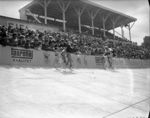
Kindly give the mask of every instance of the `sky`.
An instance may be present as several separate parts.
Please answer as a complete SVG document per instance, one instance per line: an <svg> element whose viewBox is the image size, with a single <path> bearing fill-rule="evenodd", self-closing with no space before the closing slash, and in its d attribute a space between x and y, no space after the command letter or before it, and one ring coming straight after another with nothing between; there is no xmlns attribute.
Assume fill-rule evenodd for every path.
<svg viewBox="0 0 150 118"><path fill-rule="evenodd" d="M146 36L150 36L150 8L148 2L148 0L92 0L101 5L112 9L123 13L134 17L138 19L137 20L134 25L131 31L132 35L132 40L133 42L137 42L139 45L143 42L143 38ZM18 10L32 1L33 0L0 0L0 15L16 18L19 18L19 12ZM129 38L128 31L126 28L124 28L125 32L125 37L128 38ZM121 29L119 28L116 29L117 32L121 32Z"/></svg>

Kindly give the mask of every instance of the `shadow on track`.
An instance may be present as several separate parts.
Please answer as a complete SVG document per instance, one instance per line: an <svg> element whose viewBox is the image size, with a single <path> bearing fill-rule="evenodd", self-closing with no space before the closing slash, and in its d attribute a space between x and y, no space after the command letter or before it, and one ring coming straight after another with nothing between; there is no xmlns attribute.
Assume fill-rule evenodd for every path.
<svg viewBox="0 0 150 118"><path fill-rule="evenodd" d="M57 71L65 75L73 74L77 74L71 69L58 69L58 68L54 71Z"/></svg>

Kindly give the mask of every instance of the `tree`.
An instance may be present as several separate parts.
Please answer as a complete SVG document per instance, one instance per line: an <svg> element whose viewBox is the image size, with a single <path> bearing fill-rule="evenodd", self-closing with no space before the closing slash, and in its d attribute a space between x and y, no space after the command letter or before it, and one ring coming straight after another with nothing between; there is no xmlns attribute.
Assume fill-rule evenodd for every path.
<svg viewBox="0 0 150 118"><path fill-rule="evenodd" d="M142 45L143 46L146 48L149 48L150 50L150 36L145 36L143 40L144 41Z"/></svg>

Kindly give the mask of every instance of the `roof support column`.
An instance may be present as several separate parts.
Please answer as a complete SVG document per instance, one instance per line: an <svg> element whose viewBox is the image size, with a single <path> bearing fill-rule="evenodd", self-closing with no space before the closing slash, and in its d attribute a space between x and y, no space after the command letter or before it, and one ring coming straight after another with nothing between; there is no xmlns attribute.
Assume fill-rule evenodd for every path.
<svg viewBox="0 0 150 118"><path fill-rule="evenodd" d="M62 3L62 0L58 0L57 2L62 11L63 23L63 29L64 33L66 30L66 14L65 14L69 6L71 1L69 1L66 5L63 1Z"/></svg>
<svg viewBox="0 0 150 118"><path fill-rule="evenodd" d="M105 28L105 20L103 20L103 36L106 37Z"/></svg>
<svg viewBox="0 0 150 118"><path fill-rule="evenodd" d="M94 35L94 18L92 16L91 18L92 30L92 35Z"/></svg>
<svg viewBox="0 0 150 118"><path fill-rule="evenodd" d="M79 33L81 33L82 32L81 27L81 15L78 15L78 21Z"/></svg>
<svg viewBox="0 0 150 118"><path fill-rule="evenodd" d="M121 25L121 33L123 40L125 37L124 36L124 32L123 25Z"/></svg>
<svg viewBox="0 0 150 118"><path fill-rule="evenodd" d="M45 24L47 24L47 17L46 19L47 15L47 6L46 2L47 4L46 0L44 0L44 13L45 17L44 21L45 19Z"/></svg>
<svg viewBox="0 0 150 118"><path fill-rule="evenodd" d="M45 18L44 19L44 23L47 24L47 8L48 6L51 2L51 0L47 0L49 1L45 0L41 3L40 1L36 1L38 4L42 6L44 10L44 14Z"/></svg>
<svg viewBox="0 0 150 118"><path fill-rule="evenodd" d="M131 42L131 28L130 24L128 24L129 35L129 39Z"/></svg>
<svg viewBox="0 0 150 118"><path fill-rule="evenodd" d="M130 23L125 26L125 28L126 26L129 31L129 40L132 41L131 36L131 30L135 23L134 21L132 25L130 25Z"/></svg>
<svg viewBox="0 0 150 118"><path fill-rule="evenodd" d="M114 21L112 22L113 28L113 38L115 41L115 25L116 25Z"/></svg>
<svg viewBox="0 0 150 118"><path fill-rule="evenodd" d="M76 13L78 16L78 21L79 33L81 33L82 32L81 27L81 15L83 14L85 7L81 8L74 8Z"/></svg>
<svg viewBox="0 0 150 118"><path fill-rule="evenodd" d="M47 23L47 17L46 19L47 15L47 2L48 1L44 0L44 13L45 19L44 20L46 25Z"/></svg>
<svg viewBox="0 0 150 118"><path fill-rule="evenodd" d="M66 29L66 24L65 19L66 21L65 11L64 10L62 11L63 15L63 30L65 33Z"/></svg>
<svg viewBox="0 0 150 118"><path fill-rule="evenodd" d="M106 29L105 24L107 20L110 15L109 13L107 16L103 16L102 20L103 22L103 37L106 37L106 32L105 34Z"/></svg>
<svg viewBox="0 0 150 118"><path fill-rule="evenodd" d="M105 17L103 17L103 36L106 37L106 36L105 29L106 31L105 25L107 18Z"/></svg>
<svg viewBox="0 0 150 118"><path fill-rule="evenodd" d="M92 35L94 35L94 20L100 10L99 9L95 12L93 11L89 12L88 10L88 13L91 19L92 31Z"/></svg>
<svg viewBox="0 0 150 118"><path fill-rule="evenodd" d="M115 27L117 22L120 17L119 15L115 20L114 18L110 21L112 21L113 31L113 38L115 41Z"/></svg>

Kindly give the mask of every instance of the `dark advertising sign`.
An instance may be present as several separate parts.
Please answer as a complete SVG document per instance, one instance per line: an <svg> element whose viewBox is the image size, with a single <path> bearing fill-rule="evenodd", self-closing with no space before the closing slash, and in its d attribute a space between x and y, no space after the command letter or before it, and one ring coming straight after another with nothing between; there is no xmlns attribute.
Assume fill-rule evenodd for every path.
<svg viewBox="0 0 150 118"><path fill-rule="evenodd" d="M103 63L103 57L101 56L95 56L95 59L96 65L102 65Z"/></svg>
<svg viewBox="0 0 150 118"><path fill-rule="evenodd" d="M24 49L21 49L11 48L11 59L12 57L13 61L18 62L25 62L30 63L33 58L33 51Z"/></svg>

